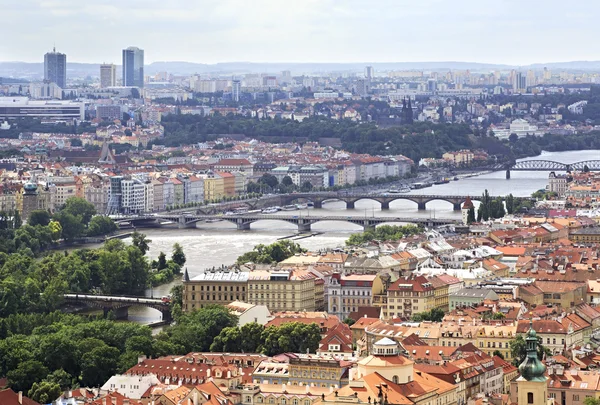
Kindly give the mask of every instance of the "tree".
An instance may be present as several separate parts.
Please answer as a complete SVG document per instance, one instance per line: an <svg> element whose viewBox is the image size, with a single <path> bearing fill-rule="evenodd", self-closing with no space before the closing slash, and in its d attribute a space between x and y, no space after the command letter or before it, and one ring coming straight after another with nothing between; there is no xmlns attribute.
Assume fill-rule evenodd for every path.
<svg viewBox="0 0 600 405"><path fill-rule="evenodd" d="M66 200L65 206L61 210L61 212L65 212L79 218L83 224L83 225L87 226L90 221L92 216L96 214L96 210L93 204L89 203L85 199L77 197L71 197Z"/></svg>
<svg viewBox="0 0 600 405"><path fill-rule="evenodd" d="M302 184L301 189L301 191L304 192L310 192L313 188L313 186L311 182L310 181L306 181Z"/></svg>
<svg viewBox="0 0 600 405"><path fill-rule="evenodd" d="M495 350L493 353L493 356L497 356L504 360L504 356L499 350Z"/></svg>
<svg viewBox="0 0 600 405"><path fill-rule="evenodd" d="M302 253L306 251L301 246L294 242L287 239L285 240L278 241L270 245L266 245L262 244L255 246L253 250L238 257L237 262L238 264L242 264L250 262L254 263L267 264L275 262L280 262L298 253Z"/></svg>
<svg viewBox="0 0 600 405"><path fill-rule="evenodd" d="M184 265L186 261L186 257L180 244L176 242L173 246L172 258L173 262L174 262L180 266Z"/></svg>
<svg viewBox="0 0 600 405"><path fill-rule="evenodd" d="M584 173L588 173L590 170L588 165L584 165L583 171Z"/></svg>
<svg viewBox="0 0 600 405"><path fill-rule="evenodd" d="M293 181L291 177L286 175L282 180L281 183L284 186L289 187L293 185L294 185Z"/></svg>
<svg viewBox="0 0 600 405"><path fill-rule="evenodd" d="M519 139L518 135L515 133L511 133L509 136L509 141L511 144L515 144Z"/></svg>
<svg viewBox="0 0 600 405"><path fill-rule="evenodd" d="M475 222L476 220L475 215L475 211L474 206L471 206L468 211L467 218L467 223L470 224Z"/></svg>
<svg viewBox="0 0 600 405"><path fill-rule="evenodd" d="M505 201L506 205L506 210L508 214L513 214L515 210L515 201L514 197L512 194L512 193L507 196Z"/></svg>
<svg viewBox="0 0 600 405"><path fill-rule="evenodd" d="M27 391L34 383L39 382L46 376L48 375L49 371L41 362L34 360L29 360L19 364L16 368L7 372L6 377L11 388L15 391Z"/></svg>
<svg viewBox="0 0 600 405"><path fill-rule="evenodd" d="M47 381L43 381L38 383L33 383L32 387L28 392L28 397L37 402L43 404L47 404L52 402L58 398L62 393L61 387L56 383Z"/></svg>
<svg viewBox="0 0 600 405"><path fill-rule="evenodd" d="M272 326L265 328L260 338L263 340L263 353L270 356L287 352L303 353L307 351L315 353L321 339L319 327L315 322L309 325L296 322L289 322L278 327Z"/></svg>
<svg viewBox="0 0 600 405"><path fill-rule="evenodd" d="M116 372L120 354L118 349L104 344L103 346L99 346L84 354L81 358L81 384L84 386L100 386L110 378Z"/></svg>
<svg viewBox="0 0 600 405"><path fill-rule="evenodd" d="M144 256L147 252L148 253L150 240L146 238L146 235L138 232L134 231L132 235L132 244L141 251Z"/></svg>
<svg viewBox="0 0 600 405"><path fill-rule="evenodd" d="M87 235L92 236L106 235L111 233L117 230L117 226L112 219L106 216L93 216L88 225Z"/></svg>
<svg viewBox="0 0 600 405"><path fill-rule="evenodd" d="M352 326L356 321L354 319L350 318L345 318L343 322L349 326Z"/></svg>
<svg viewBox="0 0 600 405"><path fill-rule="evenodd" d="M165 253L161 251L159 254L157 262L157 270L161 270L166 268L167 266L167 261Z"/></svg>
<svg viewBox="0 0 600 405"><path fill-rule="evenodd" d="M48 211L44 210L33 210L30 214L30 215L27 222L28 225L35 226L37 225L46 226L50 223L51 217Z"/></svg>
<svg viewBox="0 0 600 405"><path fill-rule="evenodd" d="M54 242L58 241L61 238L62 234L62 228L61 224L57 221L53 220L52 219L48 225L48 229L50 230L51 237Z"/></svg>
<svg viewBox="0 0 600 405"><path fill-rule="evenodd" d="M68 242L72 242L83 234L84 230L84 225L81 220L72 214L68 212L64 211L60 211L54 215L54 219L60 224L62 231L62 237Z"/></svg>
<svg viewBox="0 0 600 405"><path fill-rule="evenodd" d="M264 173L258 181L260 183L264 184L268 186L272 189L276 187L279 183L276 177L275 176L268 173Z"/></svg>

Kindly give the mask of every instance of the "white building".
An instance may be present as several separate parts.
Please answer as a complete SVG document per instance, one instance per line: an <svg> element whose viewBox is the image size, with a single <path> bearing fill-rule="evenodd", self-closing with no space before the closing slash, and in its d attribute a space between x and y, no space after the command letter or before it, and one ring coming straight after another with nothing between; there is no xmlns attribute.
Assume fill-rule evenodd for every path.
<svg viewBox="0 0 600 405"><path fill-rule="evenodd" d="M128 398L139 400L148 389L160 383L160 382L155 374L149 374L144 376L128 375L118 375L118 374L111 377L101 388L102 391L107 392L116 392Z"/></svg>
<svg viewBox="0 0 600 405"><path fill-rule="evenodd" d="M238 317L238 326L240 327L248 323L255 322L261 325L268 323L271 318L271 314L266 305L258 305L239 301L235 301L225 306L230 310L230 312Z"/></svg>
<svg viewBox="0 0 600 405"><path fill-rule="evenodd" d="M56 83L52 82L44 82L40 83L32 83L29 87L29 91L31 98L36 99L62 99L62 90Z"/></svg>
<svg viewBox="0 0 600 405"><path fill-rule="evenodd" d="M146 186L144 182L138 179L123 179L121 182L121 189L122 193L121 202L121 209L123 213L141 213L146 211L147 204L146 203L146 195L148 194Z"/></svg>

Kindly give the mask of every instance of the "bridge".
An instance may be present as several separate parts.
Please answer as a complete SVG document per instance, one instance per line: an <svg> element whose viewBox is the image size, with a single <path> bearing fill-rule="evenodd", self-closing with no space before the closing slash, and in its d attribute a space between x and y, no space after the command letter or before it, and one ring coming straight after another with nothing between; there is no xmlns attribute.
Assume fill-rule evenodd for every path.
<svg viewBox="0 0 600 405"><path fill-rule="evenodd" d="M121 296L99 295L73 294L64 294L64 302L81 304L87 307L102 309L105 316L111 311L114 313L117 319L127 319L128 315L128 308L132 306L143 306L155 309L161 312L163 321L171 321L171 314L169 302L166 302L160 299L156 299L143 297L129 297Z"/></svg>
<svg viewBox="0 0 600 405"><path fill-rule="evenodd" d="M506 169L506 179L510 179L510 171L564 171L568 172L575 171L582 171L586 170L593 171L600 171L600 160L590 160L571 163L565 163L547 160L526 160L507 165L497 165L492 168L498 169L496 170Z"/></svg>
<svg viewBox="0 0 600 405"><path fill-rule="evenodd" d="M322 208L323 202L337 200L345 202L348 209L354 209L356 201L363 200L371 200L379 202L382 210L389 210L391 202L398 200L408 200L416 203L419 210L426 210L426 204L432 201L437 200L446 201L452 204L455 211L460 211L463 204L469 196L471 200L477 201L481 200L482 196L440 195L420 195L407 193L405 194L392 194L345 193L298 193L282 195L280 196L282 204L287 205L294 202L305 201L309 201L313 202L315 208ZM489 196L493 199L503 197Z"/></svg>
<svg viewBox="0 0 600 405"><path fill-rule="evenodd" d="M357 216L317 216L258 214L243 214L227 216L219 215L168 215L156 214L156 215L132 217L116 221L117 223L128 222L133 224L144 225L152 224L159 225L164 221L178 224L179 228L195 227L198 222L205 221L224 220L235 224L238 230L249 230L252 223L263 220L279 220L294 224L298 226L298 231L303 232L310 231L313 224L324 221L340 221L347 222L362 226L365 229L374 229L378 224L391 223L413 223L431 227L458 223L459 221L450 219L428 218L363 217Z"/></svg>

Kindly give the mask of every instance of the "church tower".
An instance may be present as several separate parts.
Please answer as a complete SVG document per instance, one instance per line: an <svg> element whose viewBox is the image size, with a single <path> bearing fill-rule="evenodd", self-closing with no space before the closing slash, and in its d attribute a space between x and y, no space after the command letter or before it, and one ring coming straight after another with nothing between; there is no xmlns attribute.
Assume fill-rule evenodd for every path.
<svg viewBox="0 0 600 405"><path fill-rule="evenodd" d="M547 405L548 401L547 382L547 378L545 375L546 367L538 358L537 350L538 346L538 337L530 320L530 328L526 335L526 339L527 356L519 367L520 376L517 380L518 402L519 405Z"/></svg>
<svg viewBox="0 0 600 405"><path fill-rule="evenodd" d="M469 196L468 195L463 205L461 210L462 214L462 221L464 225L467 225L469 222L468 218L470 209L473 208L474 210L474 206Z"/></svg>

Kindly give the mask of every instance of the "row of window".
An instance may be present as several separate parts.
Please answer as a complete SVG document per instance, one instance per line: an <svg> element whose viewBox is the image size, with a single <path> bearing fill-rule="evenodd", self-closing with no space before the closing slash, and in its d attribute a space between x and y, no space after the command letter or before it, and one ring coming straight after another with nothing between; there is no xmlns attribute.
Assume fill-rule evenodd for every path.
<svg viewBox="0 0 600 405"><path fill-rule="evenodd" d="M228 299L228 298L227 294L212 294L212 301L227 301ZM205 301L205 297L207 302L211 300L211 295L209 294L203 295L205 294L200 294L199 297L200 301ZM232 293L230 296L229 294L229 301L234 301L234 296ZM194 301L196 300L196 296L197 295L193 294L191 296L191 300ZM241 295L237 294L235 296L235 300L238 301L240 300L240 296ZM245 301L245 297L243 294L241 297L241 301Z"/></svg>
<svg viewBox="0 0 600 405"><path fill-rule="evenodd" d="M282 289L286 289L286 285L276 284L274 289L278 289L276 290ZM253 284L249 284L248 288L251 290L252 289L259 289L259 285L254 285L254 287L253 288ZM260 288L262 290L264 289L269 290L269 284L265 285L262 285L261 283ZM296 285L292 284L291 287L292 290L294 290Z"/></svg>
<svg viewBox="0 0 600 405"><path fill-rule="evenodd" d="M227 291L227 286L222 286L218 285L218 290L216 288L217 286L212 285L212 291L222 291ZM206 289L204 288L205 286L201 284L200 289L200 291L210 291L210 286L206 286ZM235 292L236 291L240 292L240 286L236 286ZM192 287L192 291L196 291L195 285L190 286ZM234 291L234 287L232 286L231 285L229 291ZM245 287L243 286L242 285L241 290L241 291L245 291Z"/></svg>
<svg viewBox="0 0 600 405"><path fill-rule="evenodd" d="M259 293L252 294L254 293L249 293L249 298L264 299L268 299L272 298L275 299L275 298L280 299L287 299L288 295L284 293L282 298L282 294L277 294L277 297L275 297L275 293L273 293L271 298L269 293L267 293L265 298L265 294L261 293L259 298ZM295 300L295 294L291 294L291 298Z"/></svg>

